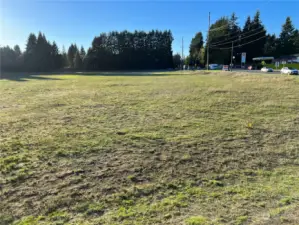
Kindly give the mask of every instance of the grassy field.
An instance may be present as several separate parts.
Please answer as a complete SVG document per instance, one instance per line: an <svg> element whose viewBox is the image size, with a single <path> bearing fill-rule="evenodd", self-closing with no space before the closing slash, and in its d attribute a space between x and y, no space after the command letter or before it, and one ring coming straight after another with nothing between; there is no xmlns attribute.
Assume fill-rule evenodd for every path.
<svg viewBox="0 0 299 225"><path fill-rule="evenodd" d="M299 64L298 63L294 64L296 63L292 64L287 64L283 65L285 64L280 64L280 65L277 69L282 69L283 67L287 67L292 68L299 69ZM270 67L271 68L276 69L276 67L274 64L267 64L266 67Z"/></svg>
<svg viewBox="0 0 299 225"><path fill-rule="evenodd" d="M181 224L191 225L250 224L299 224L299 78L294 76L223 73L182 73L124 76L94 76L72 75L32 76L0 81L0 224L32 225L37 224Z"/></svg>

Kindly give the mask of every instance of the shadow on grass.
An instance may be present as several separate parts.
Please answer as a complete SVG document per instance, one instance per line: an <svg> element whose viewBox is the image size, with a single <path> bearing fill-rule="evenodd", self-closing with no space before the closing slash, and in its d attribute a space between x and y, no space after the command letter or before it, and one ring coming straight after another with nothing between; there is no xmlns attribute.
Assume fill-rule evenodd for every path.
<svg viewBox="0 0 299 225"><path fill-rule="evenodd" d="M2 73L1 74L1 79L9 80L14 81L21 82L25 82L31 80L60 80L62 79L51 77L44 77L44 75L49 75L58 74L56 73L43 73L39 74L33 73L20 72L8 73L4 72Z"/></svg>
<svg viewBox="0 0 299 225"><path fill-rule="evenodd" d="M46 77L44 76L55 75L64 75L69 74L67 75L73 74L71 75L86 76L170 76L175 74L171 74L171 71L163 71L159 70L160 71L119 71L103 72L99 71L95 72L85 71L80 72L72 71L66 71L37 73L21 72L5 72L1 73L1 79L11 80L13 81L24 82L30 80L61 80L61 79L53 77Z"/></svg>
<svg viewBox="0 0 299 225"><path fill-rule="evenodd" d="M74 72L74 75L85 76L170 76L173 74L169 73L164 73L170 71L152 71L148 72L142 71L138 72L134 72L122 71L124 72L118 71L120 72Z"/></svg>

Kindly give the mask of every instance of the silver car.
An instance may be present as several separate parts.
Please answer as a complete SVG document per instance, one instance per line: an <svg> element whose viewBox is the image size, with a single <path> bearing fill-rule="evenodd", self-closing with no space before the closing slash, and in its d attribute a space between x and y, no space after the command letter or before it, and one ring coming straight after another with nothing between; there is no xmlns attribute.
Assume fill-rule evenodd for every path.
<svg viewBox="0 0 299 225"><path fill-rule="evenodd" d="M271 68L264 67L260 70L263 72L273 72L273 69Z"/></svg>
<svg viewBox="0 0 299 225"><path fill-rule="evenodd" d="M281 74L296 75L298 75L298 70L296 69L294 69L290 67L291 68L285 67L284 66L281 70Z"/></svg>

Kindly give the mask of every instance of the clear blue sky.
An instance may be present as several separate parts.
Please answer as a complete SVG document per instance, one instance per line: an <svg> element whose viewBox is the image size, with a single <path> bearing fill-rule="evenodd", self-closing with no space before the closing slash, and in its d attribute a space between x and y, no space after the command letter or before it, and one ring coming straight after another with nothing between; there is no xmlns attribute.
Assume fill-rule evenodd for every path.
<svg viewBox="0 0 299 225"><path fill-rule="evenodd" d="M79 46L83 45L87 49L91 44L93 38L103 32L108 32L114 30L121 31L125 29L132 31L136 30L169 29L172 31L174 37L173 48L173 53L181 52L181 40L184 36L185 56L188 52L188 49L191 39L197 31L201 31L206 35L208 19L208 12L211 11L211 20L212 22L221 16L230 16L232 12L235 12L239 18L239 23L242 27L245 19L249 15L253 16L258 8L261 12L261 18L269 33L274 33L279 34L281 27L287 16L291 16L293 22L296 28L299 28L299 1L255 0L247 1L243 0L235 1L212 1L214 0L206 1L195 0L186 2L177 0L171 1L131 1L73 0L0 0L1 7L0 16L1 30L0 45L12 45L19 44L22 49L24 49L26 40L30 32L38 33L38 31L42 31L50 41L56 41L61 50L63 44L67 49L70 43L75 43Z"/></svg>

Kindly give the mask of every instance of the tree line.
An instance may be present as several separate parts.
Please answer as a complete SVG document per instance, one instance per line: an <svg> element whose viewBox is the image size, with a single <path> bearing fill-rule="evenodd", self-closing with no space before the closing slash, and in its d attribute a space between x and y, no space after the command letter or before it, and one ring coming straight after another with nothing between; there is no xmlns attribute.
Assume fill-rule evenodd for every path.
<svg viewBox="0 0 299 225"><path fill-rule="evenodd" d="M8 46L2 47L0 48L1 60L1 71L45 71L54 70L62 67L64 63L63 62L63 57L60 53L56 43L55 42L51 43L46 39L45 35L40 32L37 37L33 34L29 35L26 46L26 50L22 53L19 45L15 45L13 49Z"/></svg>
<svg viewBox="0 0 299 225"><path fill-rule="evenodd" d="M37 36L32 33L28 37L25 50L22 52L18 44L13 49L8 46L0 47L0 62L2 71L22 71L39 72L59 70L63 68L68 68L76 70L121 70L144 69L158 69L175 68L182 65L182 60L179 54L172 55L172 47L173 37L171 31L163 31L153 30L148 32L140 31L130 32L128 31L103 33L93 39L91 46L86 53L84 47L78 48L76 44L71 44L66 52L64 48L60 51L56 43L48 41L45 35L39 32ZM246 51L247 57L247 62L251 62L253 57L266 56L271 56L278 57L284 55L288 55L299 53L299 33L288 16L278 37L274 34L268 33L260 18L260 13L258 10L252 19L249 15L243 27L239 26L238 18L234 12L229 18L227 17L222 17L218 19L210 26L209 39L204 41L203 32L198 31L192 39L189 48L189 54L185 59L184 65L198 65L203 67L206 63L207 55L207 42L209 46L209 63L229 64L231 59L231 51L232 43L234 47L233 55L236 57L234 63L240 63L241 59L241 53Z"/></svg>
<svg viewBox="0 0 299 225"><path fill-rule="evenodd" d="M119 32L114 31L107 34L104 33L99 36L94 38L92 42L92 46L88 50L86 58L84 62L84 67L90 69L97 70L102 69L106 70L113 69L164 69L173 67L172 54L172 43L173 39L171 31L153 31L148 32L140 31L136 31L133 33L127 31Z"/></svg>
<svg viewBox="0 0 299 225"><path fill-rule="evenodd" d="M274 57L285 56L299 53L299 34L298 29L295 28L290 17L287 17L285 22L282 26L281 33L277 38L275 34L267 34L267 31L260 18L260 13L258 10L252 19L249 15L242 29L238 23L238 19L235 13L232 14L230 18L226 17L222 17L217 20L211 25L209 35L209 63L230 64L231 60L232 43L234 46L233 56L235 56L234 63L240 64L241 60L241 53L246 51L246 62L252 62L252 58L263 56L272 56ZM204 44L202 32L198 32L191 41L189 49L189 54L186 58L184 64L189 65L196 65L203 66L206 64L207 54L207 44ZM179 65L180 59L179 53L174 56L175 67Z"/></svg>
<svg viewBox="0 0 299 225"><path fill-rule="evenodd" d="M53 71L66 67L73 69L96 70L113 70L152 69L164 69L173 67L172 52L172 43L173 39L171 31L163 31L153 30L149 32L139 31L131 32L125 31L119 32L115 31L107 33L103 33L93 39L92 46L88 49L87 54L82 46L79 50L76 44L71 44L66 52L64 48L60 52L55 42L51 43L46 38L40 31L37 37L33 32L29 36L27 40L25 51L21 52L20 48L17 44L13 49L8 46L0 47L1 61L1 71L32 71L36 72Z"/></svg>

